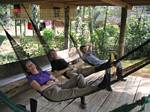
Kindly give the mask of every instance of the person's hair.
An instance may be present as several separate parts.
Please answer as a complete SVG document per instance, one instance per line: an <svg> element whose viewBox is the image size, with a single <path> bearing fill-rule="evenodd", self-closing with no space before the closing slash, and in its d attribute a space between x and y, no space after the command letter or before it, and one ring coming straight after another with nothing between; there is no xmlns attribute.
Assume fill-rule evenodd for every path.
<svg viewBox="0 0 150 112"><path fill-rule="evenodd" d="M23 66L24 66L26 75L31 75L32 73L28 71L27 67L26 66L27 63L30 62L31 62L35 64L38 71L41 71L42 70L37 64L34 60L30 59L26 60L22 63L24 63Z"/></svg>
<svg viewBox="0 0 150 112"><path fill-rule="evenodd" d="M81 45L80 48L81 53L82 52L83 48L87 46L85 45Z"/></svg>
<svg viewBox="0 0 150 112"><path fill-rule="evenodd" d="M51 59L51 54L52 52L56 52L56 50L54 49L50 49L47 55L50 61L51 61L52 57Z"/></svg>

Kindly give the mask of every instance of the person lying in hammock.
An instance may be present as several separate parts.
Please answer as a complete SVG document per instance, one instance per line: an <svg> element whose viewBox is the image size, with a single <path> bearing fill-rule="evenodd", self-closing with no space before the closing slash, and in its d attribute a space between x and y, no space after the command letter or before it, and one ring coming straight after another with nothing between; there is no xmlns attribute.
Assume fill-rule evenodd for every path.
<svg viewBox="0 0 150 112"><path fill-rule="evenodd" d="M89 64L97 67L102 65L103 64L108 62L106 60L102 60L98 58L94 55L92 53L92 44L86 44L88 45L84 45L80 46L80 51L81 51L83 55L82 54L82 59L87 63ZM122 66L121 62L119 62L115 65L117 69L116 71L117 79L122 81L126 81L127 80L122 77L123 72L122 74L123 70L122 72Z"/></svg>
<svg viewBox="0 0 150 112"><path fill-rule="evenodd" d="M81 74L73 73L74 75L69 80L62 84L57 81L59 80L55 79L60 76L56 76L54 77L51 72L43 71L39 70L37 66L31 61L29 61L31 60L27 61L25 65L27 73L27 78L29 82L33 89L37 90L38 91L47 99L51 101L55 101L55 102L67 100L80 97L83 96L88 95L102 89L104 89L108 86L111 86L107 84L110 84L108 77L105 77L110 74L105 74L103 79L99 84L95 85L88 85L84 78Z"/></svg>
<svg viewBox="0 0 150 112"><path fill-rule="evenodd" d="M67 73L74 72L80 74L81 74L85 77L91 75L91 74L102 70L101 69L100 67L90 66L89 66L85 68L76 68L71 65L62 58L58 56L56 51L53 49L51 49L48 54L52 68L52 72L56 73L54 74L59 74L64 75L69 78L72 77L72 74L67 75L69 74ZM109 73L110 71L110 69L106 69L106 72Z"/></svg>

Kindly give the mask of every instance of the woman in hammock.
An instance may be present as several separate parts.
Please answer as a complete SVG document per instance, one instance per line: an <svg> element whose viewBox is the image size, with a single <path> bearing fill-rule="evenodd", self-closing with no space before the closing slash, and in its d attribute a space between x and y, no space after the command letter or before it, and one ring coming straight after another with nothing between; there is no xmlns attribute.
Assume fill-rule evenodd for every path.
<svg viewBox="0 0 150 112"><path fill-rule="evenodd" d="M72 73L74 74L73 77L64 83L62 84L60 84L56 78L60 76L55 76L55 77L50 73L49 73L46 71L42 71L38 70L36 65L31 61L30 60L26 62L26 66L27 72L28 73L27 78L29 81L32 88L38 91L46 98L51 101L62 101L79 97L83 96L88 95L102 89L106 89L105 88L110 85L108 85L110 80L106 79L108 78L105 76L110 74L105 74L105 75L102 82L99 84L95 86L91 85L88 85L83 76L80 74Z"/></svg>

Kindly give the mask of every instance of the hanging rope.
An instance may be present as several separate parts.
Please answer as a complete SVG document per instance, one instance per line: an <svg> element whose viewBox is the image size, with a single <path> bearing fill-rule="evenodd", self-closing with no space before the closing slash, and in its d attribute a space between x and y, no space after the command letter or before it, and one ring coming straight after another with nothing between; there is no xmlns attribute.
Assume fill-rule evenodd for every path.
<svg viewBox="0 0 150 112"><path fill-rule="evenodd" d="M74 45L74 47L75 47L78 54L81 59L83 60L83 59L80 52L78 48L78 46L72 35L70 33L70 38L72 41Z"/></svg>
<svg viewBox="0 0 150 112"><path fill-rule="evenodd" d="M50 50L50 48L40 33L40 31L33 21L29 15L28 11L27 11L25 6L22 4L22 6L24 9L28 17L31 22L35 32L42 46L43 47L46 54L47 56ZM49 59L49 58L48 57L48 59Z"/></svg>
<svg viewBox="0 0 150 112"><path fill-rule="evenodd" d="M15 53L17 58L18 59L20 64L24 71L26 71L26 69L24 65L23 60L27 59L31 59L30 58L29 54L24 51L23 49L12 37L6 30L2 24L1 25L2 27L5 32L6 35Z"/></svg>

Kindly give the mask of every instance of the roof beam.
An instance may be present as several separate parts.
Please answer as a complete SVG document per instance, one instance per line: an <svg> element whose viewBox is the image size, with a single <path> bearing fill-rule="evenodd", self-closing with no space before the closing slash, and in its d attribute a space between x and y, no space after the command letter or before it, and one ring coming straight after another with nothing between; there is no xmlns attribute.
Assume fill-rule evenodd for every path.
<svg viewBox="0 0 150 112"><path fill-rule="evenodd" d="M123 2L122 0L100 0L106 3L110 3L109 4L123 7L127 7L127 9L132 9L132 6L131 5L126 3L127 2Z"/></svg>

